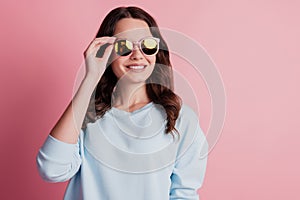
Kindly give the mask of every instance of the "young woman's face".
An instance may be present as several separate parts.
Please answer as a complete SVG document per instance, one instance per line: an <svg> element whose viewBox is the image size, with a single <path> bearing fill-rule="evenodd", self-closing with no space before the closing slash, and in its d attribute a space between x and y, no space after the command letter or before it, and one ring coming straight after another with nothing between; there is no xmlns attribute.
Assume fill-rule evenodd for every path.
<svg viewBox="0 0 300 200"><path fill-rule="evenodd" d="M150 76L153 71L156 60L156 55L146 55L139 49L138 45L134 45L134 48L131 54L127 56L121 56L117 55L113 50L112 54L113 61L111 66L114 73L119 80L123 75L127 81L134 83L145 82L148 77ZM152 35L148 26L146 22L142 20L130 18L124 18L117 22L115 29L114 35L118 38L127 39L134 42L140 41L141 39Z"/></svg>

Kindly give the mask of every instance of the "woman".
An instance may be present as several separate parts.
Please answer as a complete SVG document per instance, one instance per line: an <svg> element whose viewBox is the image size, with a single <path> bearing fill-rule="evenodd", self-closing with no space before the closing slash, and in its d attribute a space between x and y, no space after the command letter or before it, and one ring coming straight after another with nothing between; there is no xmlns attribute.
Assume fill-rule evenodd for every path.
<svg viewBox="0 0 300 200"><path fill-rule="evenodd" d="M160 33L155 20L145 11L136 7L120 7L113 10L105 17L95 38L84 53L86 66L86 74L79 88L72 101L53 129L38 153L37 158L38 169L44 179L51 182L60 182L70 180L64 199L70 200L83 199L105 199L112 200L127 199L134 200L155 199L159 200L168 199L198 199L197 190L202 185L206 167L206 158L200 158L200 154L207 150L207 143L198 122L196 114L186 105L181 105L180 97L174 93L172 69L169 58L168 48Z"/></svg>

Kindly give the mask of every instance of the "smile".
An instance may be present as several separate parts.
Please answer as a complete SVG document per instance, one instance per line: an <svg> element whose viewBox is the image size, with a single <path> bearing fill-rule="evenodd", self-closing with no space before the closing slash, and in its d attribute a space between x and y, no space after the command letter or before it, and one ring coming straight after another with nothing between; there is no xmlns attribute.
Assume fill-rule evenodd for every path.
<svg viewBox="0 0 300 200"><path fill-rule="evenodd" d="M137 66L131 65L133 66L127 66L127 68L137 70L143 69L147 66L144 65L141 65Z"/></svg>

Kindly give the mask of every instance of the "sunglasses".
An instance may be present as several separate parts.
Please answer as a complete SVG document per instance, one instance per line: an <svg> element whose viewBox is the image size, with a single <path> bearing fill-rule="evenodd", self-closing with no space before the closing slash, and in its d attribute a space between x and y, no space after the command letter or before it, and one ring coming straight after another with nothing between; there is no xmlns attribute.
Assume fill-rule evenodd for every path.
<svg viewBox="0 0 300 200"><path fill-rule="evenodd" d="M135 43L143 53L144 54L148 56L155 55L158 53L159 47L159 43L160 39L159 38L151 37L147 37L142 39L137 42L133 42L126 39L117 39L114 43L114 50L117 55L122 56L127 56L131 54L134 48Z"/></svg>

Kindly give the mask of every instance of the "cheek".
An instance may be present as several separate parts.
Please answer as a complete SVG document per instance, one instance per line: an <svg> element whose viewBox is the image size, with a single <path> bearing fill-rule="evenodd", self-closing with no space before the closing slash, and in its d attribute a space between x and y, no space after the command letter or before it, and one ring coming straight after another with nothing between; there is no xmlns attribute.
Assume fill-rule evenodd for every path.
<svg viewBox="0 0 300 200"><path fill-rule="evenodd" d="M148 58L148 62L152 65L155 65L156 61L156 57L154 56L150 58Z"/></svg>
<svg viewBox="0 0 300 200"><path fill-rule="evenodd" d="M150 65L149 72L150 70L152 74L153 71L156 63L156 57L155 56L152 58L148 59L148 61Z"/></svg>
<svg viewBox="0 0 300 200"><path fill-rule="evenodd" d="M120 66L121 64L120 60L119 59L115 59L111 64L112 71L113 71L117 78L120 78L123 74L123 72Z"/></svg>
<svg viewBox="0 0 300 200"><path fill-rule="evenodd" d="M108 60L108 62L112 65L117 62L118 62L118 58L120 58L113 52L112 52Z"/></svg>

